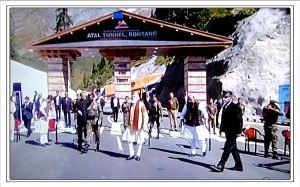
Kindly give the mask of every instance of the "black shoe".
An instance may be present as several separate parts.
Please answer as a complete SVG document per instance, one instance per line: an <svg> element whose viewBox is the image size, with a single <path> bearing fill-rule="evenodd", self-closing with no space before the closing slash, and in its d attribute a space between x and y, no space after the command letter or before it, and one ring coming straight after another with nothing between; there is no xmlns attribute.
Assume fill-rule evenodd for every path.
<svg viewBox="0 0 300 187"><path fill-rule="evenodd" d="M243 171L243 167L241 166L235 166L231 168L227 168L230 170L239 171Z"/></svg>
<svg viewBox="0 0 300 187"><path fill-rule="evenodd" d="M217 166L213 166L213 169L218 172L223 172L224 168L225 167L218 164Z"/></svg>
<svg viewBox="0 0 300 187"><path fill-rule="evenodd" d="M140 157L138 155L137 157L136 155L135 160L140 161Z"/></svg>
<svg viewBox="0 0 300 187"><path fill-rule="evenodd" d="M130 160L134 159L134 156L130 156L126 158L126 160Z"/></svg>
<svg viewBox="0 0 300 187"><path fill-rule="evenodd" d="M206 151L202 153L203 157L205 157L207 153Z"/></svg>
<svg viewBox="0 0 300 187"><path fill-rule="evenodd" d="M189 157L195 157L197 155L193 154L189 154Z"/></svg>
<svg viewBox="0 0 300 187"><path fill-rule="evenodd" d="M100 144L101 143L97 143L95 151L98 152L100 152L99 146Z"/></svg>
<svg viewBox="0 0 300 187"><path fill-rule="evenodd" d="M272 159L278 160L282 160L282 158L276 155L274 155L273 154Z"/></svg>
<svg viewBox="0 0 300 187"><path fill-rule="evenodd" d="M175 131L178 131L176 128Z"/></svg>
<svg viewBox="0 0 300 187"><path fill-rule="evenodd" d="M157 135L155 139L159 139L159 135Z"/></svg>

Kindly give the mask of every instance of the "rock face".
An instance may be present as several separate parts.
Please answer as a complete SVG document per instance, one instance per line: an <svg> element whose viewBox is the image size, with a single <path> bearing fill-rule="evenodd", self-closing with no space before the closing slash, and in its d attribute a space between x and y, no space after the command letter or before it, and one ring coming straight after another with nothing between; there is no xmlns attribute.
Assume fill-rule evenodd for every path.
<svg viewBox="0 0 300 187"><path fill-rule="evenodd" d="M136 67L132 67L131 70L131 79L133 80L144 77L148 76L152 74L164 74L166 70L166 65L162 64L163 65L156 65L155 62L157 58L157 56L154 56L148 61L147 62L140 65Z"/></svg>
<svg viewBox="0 0 300 187"><path fill-rule="evenodd" d="M165 73L161 80L156 87L154 94L158 94L160 102L161 102L163 107L166 107L169 97L170 92L171 92L175 95L174 96L178 98L179 104L179 111L181 111L185 102L184 99L184 64L183 59L174 59L174 61L168 65L167 65Z"/></svg>
<svg viewBox="0 0 300 187"><path fill-rule="evenodd" d="M291 60L290 49L291 45L290 34L290 14L284 9L260 9L258 12L238 23L236 31L231 36L234 41L233 46L225 50L219 54L213 59L208 62L207 67L208 74L210 78L207 85L213 85L212 82L218 79L222 82L223 90L232 90L236 97L242 97L245 101L247 106L245 113L247 115L260 114L262 106L266 105L270 99L278 100L278 93L279 85L290 84L291 72ZM214 88L208 87L209 90Z"/></svg>

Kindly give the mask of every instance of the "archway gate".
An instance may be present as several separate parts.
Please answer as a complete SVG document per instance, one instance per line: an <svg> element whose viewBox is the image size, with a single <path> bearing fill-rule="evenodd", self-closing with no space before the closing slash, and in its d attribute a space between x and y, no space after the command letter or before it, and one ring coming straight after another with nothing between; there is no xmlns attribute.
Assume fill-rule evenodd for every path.
<svg viewBox="0 0 300 187"><path fill-rule="evenodd" d="M198 99L206 102L206 59L211 58L224 49L232 45L232 41L230 38L198 30L156 19L138 15L121 10L76 26L67 30L45 37L29 43L27 47L37 54L47 59L48 65L48 90L49 94L54 94L57 90L61 92L67 91L70 86L70 69L69 62L75 61L77 57L91 57L98 58L102 56L109 60L114 60L114 73L115 95L121 98L131 95L131 85L130 60L138 60L143 56L163 55L174 56L184 58L184 86L188 93L192 94Z"/></svg>

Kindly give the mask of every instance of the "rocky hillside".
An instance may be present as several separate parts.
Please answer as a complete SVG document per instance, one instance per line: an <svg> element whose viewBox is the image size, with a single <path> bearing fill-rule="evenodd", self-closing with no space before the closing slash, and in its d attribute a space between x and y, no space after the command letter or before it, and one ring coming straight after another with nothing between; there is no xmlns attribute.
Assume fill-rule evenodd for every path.
<svg viewBox="0 0 300 187"><path fill-rule="evenodd" d="M291 45L290 34L290 15L288 11L284 9L260 9L257 13L239 22L236 30L231 36L234 40L233 46L225 50L218 55L207 64L208 73L211 78L209 84L218 79L222 82L223 90L232 90L236 96L244 98L247 104L246 114L251 115L254 113L260 114L261 107L272 99L278 100L278 91L279 85L286 84L290 84L291 72L291 62L290 49ZM211 86L209 90L213 89Z"/></svg>
<svg viewBox="0 0 300 187"><path fill-rule="evenodd" d="M56 22L55 19L55 8L11 8L10 11L11 18L10 23L11 29L15 34L15 41L17 45L18 49L23 49L26 43L39 38L45 36L52 34L56 31L54 30ZM119 10L119 8L68 8L68 13L71 17L73 23L72 27L90 20L95 19ZM150 16L154 10L153 8L128 8L124 10L145 16L150 17Z"/></svg>

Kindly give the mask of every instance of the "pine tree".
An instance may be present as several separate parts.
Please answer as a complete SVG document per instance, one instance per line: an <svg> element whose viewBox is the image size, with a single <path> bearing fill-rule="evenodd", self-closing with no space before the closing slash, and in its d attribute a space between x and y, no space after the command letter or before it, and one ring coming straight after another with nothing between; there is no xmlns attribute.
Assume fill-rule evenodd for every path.
<svg viewBox="0 0 300 187"><path fill-rule="evenodd" d="M17 45L16 47L15 38L15 26L13 16L14 15L10 14L10 21L11 19L10 24L10 56L12 59L16 59L18 55L16 49Z"/></svg>
<svg viewBox="0 0 300 187"><path fill-rule="evenodd" d="M71 16L68 15L68 9L66 8L57 8L56 11L56 28L55 26L56 33L60 32L70 27L73 23L72 19L71 21Z"/></svg>

